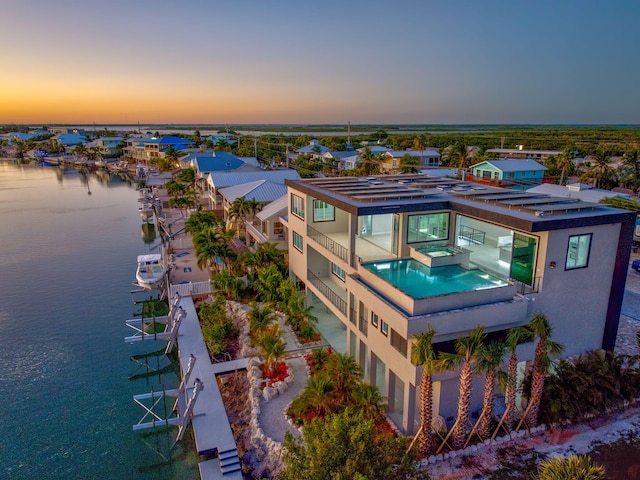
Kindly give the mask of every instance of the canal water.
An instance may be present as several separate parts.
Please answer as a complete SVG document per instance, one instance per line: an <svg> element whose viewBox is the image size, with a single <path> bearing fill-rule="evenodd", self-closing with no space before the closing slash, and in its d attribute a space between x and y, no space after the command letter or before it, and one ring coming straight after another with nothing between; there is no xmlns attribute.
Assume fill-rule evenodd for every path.
<svg viewBox="0 0 640 480"><path fill-rule="evenodd" d="M0 479L197 479L197 456L188 440L174 447L175 428L159 432L133 432L132 425L138 422L144 411L133 403L133 395L176 385L177 379L173 374L130 380L134 376L147 371L147 366L130 360L131 356L160 349L162 345L150 341L133 345L124 344L124 337L133 334L124 324L140 309L133 303L131 293L137 254L156 252L158 239L151 243L143 241L135 185L114 175L100 174L63 173L56 167L20 166L10 162L0 162L0 460ZM167 359L152 358L150 370L167 363Z"/></svg>

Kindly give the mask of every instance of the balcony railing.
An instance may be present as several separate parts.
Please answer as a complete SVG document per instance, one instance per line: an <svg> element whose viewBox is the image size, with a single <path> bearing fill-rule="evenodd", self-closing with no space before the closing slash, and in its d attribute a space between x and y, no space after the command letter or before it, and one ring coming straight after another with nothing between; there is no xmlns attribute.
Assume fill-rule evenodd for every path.
<svg viewBox="0 0 640 480"><path fill-rule="evenodd" d="M307 273L307 277L310 283L320 291L324 297L328 299L333 305L337 307L342 314L346 316L347 312L347 305L345 300L343 299L334 291L327 285L323 282L314 274L308 270Z"/></svg>
<svg viewBox="0 0 640 480"><path fill-rule="evenodd" d="M517 289L517 293L524 295L535 293L539 292L541 277L533 277L533 284L531 285L515 280L514 279L514 283Z"/></svg>
<svg viewBox="0 0 640 480"><path fill-rule="evenodd" d="M309 238L310 238L322 246L327 250L334 254L347 263L349 260L349 253L348 249L317 230L310 226L307 226L307 234Z"/></svg>

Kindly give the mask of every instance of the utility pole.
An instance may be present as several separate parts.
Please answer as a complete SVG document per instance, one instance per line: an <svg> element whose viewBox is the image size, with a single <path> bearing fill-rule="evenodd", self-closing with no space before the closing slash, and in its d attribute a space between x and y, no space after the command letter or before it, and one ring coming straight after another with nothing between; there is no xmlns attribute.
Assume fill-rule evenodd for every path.
<svg viewBox="0 0 640 480"><path fill-rule="evenodd" d="M257 142L257 138L254 138L254 149L256 160L258 159L258 151Z"/></svg>
<svg viewBox="0 0 640 480"><path fill-rule="evenodd" d="M285 156L286 168L289 169L289 148L290 144L285 144L286 150Z"/></svg>

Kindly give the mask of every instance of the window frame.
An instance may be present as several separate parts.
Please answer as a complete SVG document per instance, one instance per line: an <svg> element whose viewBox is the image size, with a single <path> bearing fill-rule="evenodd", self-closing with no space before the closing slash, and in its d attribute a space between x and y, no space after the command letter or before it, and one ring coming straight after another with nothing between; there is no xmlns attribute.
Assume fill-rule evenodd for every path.
<svg viewBox="0 0 640 480"><path fill-rule="evenodd" d="M449 238L449 232L451 225L451 212L445 211L447 212L420 213L407 216L407 244L424 243L438 241L447 241ZM416 239L410 239L411 231L411 219L416 217L418 223L415 230L417 235L419 233L420 221L420 217L438 216L436 215L446 215L447 221L447 226L445 230L445 235L446 236L432 239L423 239L418 236Z"/></svg>
<svg viewBox="0 0 640 480"><path fill-rule="evenodd" d="M315 223L330 222L335 221L335 206L328 203L322 200L317 199L313 199L313 222ZM317 202L325 205L324 211L329 210L325 207L330 207L332 213L331 218L322 218L320 219L316 218L316 211L317 209L316 204Z"/></svg>
<svg viewBox="0 0 640 480"><path fill-rule="evenodd" d="M304 204L304 198L299 196L292 193L291 196L291 213L297 217L303 220L305 219ZM299 209L297 205L299 202Z"/></svg>
<svg viewBox="0 0 640 480"><path fill-rule="evenodd" d="M588 268L589 264L593 233L586 233L584 234L569 235L567 243L567 248L565 262L565 271L574 270L585 268ZM588 238L588 242L585 260L584 259L584 264L576 265L579 256L580 248L580 238ZM575 237L578 241L575 253L574 266L569 266L571 242Z"/></svg>
<svg viewBox="0 0 640 480"><path fill-rule="evenodd" d="M303 252L304 242L303 236L294 231L293 230L292 241L294 248L302 253ZM300 240L300 245L299 247L296 243L297 238L298 239Z"/></svg>
<svg viewBox="0 0 640 480"><path fill-rule="evenodd" d="M346 274L345 270L340 267L336 264L332 262L331 263L331 268L332 274L339 278L342 282L346 282ZM342 274L341 276L339 273L340 271ZM338 272L335 271L338 270Z"/></svg>
<svg viewBox="0 0 640 480"><path fill-rule="evenodd" d="M380 328L383 335L388 336L389 334L389 324L383 320L381 320L380 324Z"/></svg>
<svg viewBox="0 0 640 480"><path fill-rule="evenodd" d="M372 310L371 315L371 324L376 328L380 327L379 326L380 319L378 315L374 312Z"/></svg>

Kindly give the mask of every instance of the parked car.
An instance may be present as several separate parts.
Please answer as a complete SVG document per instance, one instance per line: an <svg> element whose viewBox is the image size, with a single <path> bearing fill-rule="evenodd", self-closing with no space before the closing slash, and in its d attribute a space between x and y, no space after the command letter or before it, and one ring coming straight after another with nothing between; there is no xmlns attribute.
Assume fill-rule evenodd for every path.
<svg viewBox="0 0 640 480"><path fill-rule="evenodd" d="M636 260L632 262L631 268L639 272L640 272L640 260Z"/></svg>

